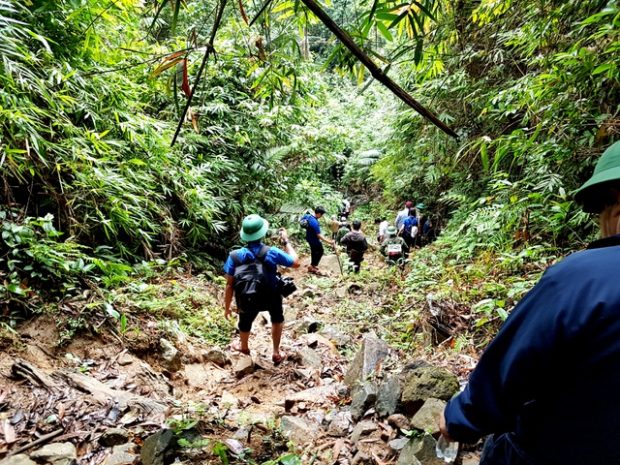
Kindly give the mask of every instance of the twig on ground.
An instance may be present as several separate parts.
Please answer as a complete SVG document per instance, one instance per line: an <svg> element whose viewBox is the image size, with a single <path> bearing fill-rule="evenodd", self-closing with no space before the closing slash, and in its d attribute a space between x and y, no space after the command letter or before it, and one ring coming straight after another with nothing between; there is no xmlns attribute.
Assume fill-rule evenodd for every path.
<svg viewBox="0 0 620 465"><path fill-rule="evenodd" d="M9 456L15 455L25 451L35 446L43 443L58 436L64 432L64 429L59 429L45 435L11 452Z"/></svg>

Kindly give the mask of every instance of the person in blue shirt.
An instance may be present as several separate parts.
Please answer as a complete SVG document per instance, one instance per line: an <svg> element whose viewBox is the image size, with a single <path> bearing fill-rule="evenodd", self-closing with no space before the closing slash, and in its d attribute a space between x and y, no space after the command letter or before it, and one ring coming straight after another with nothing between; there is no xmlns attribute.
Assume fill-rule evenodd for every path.
<svg viewBox="0 0 620 465"><path fill-rule="evenodd" d="M277 266L298 268L300 264L297 254L288 240L287 232L283 229L280 230L280 237L286 252L274 247L266 248L260 240L264 238L270 224L258 215L249 215L243 220L240 236L243 241L248 242L246 246L230 253L223 267L227 282L225 292L225 316L228 320L232 314L231 306L234 292L235 272L238 263L243 264L254 260L260 256L261 250L266 250L265 256L261 258L265 277L272 292L266 296L264 308L240 308L238 326L240 337L240 344L234 348L245 354L250 354L249 343L249 338L253 321L260 311L269 311L272 325L271 329L273 348L272 361L277 365L284 359L280 351L280 343L284 320L282 301L282 297L277 287Z"/></svg>
<svg viewBox="0 0 620 465"><path fill-rule="evenodd" d="M314 215L310 214L306 214L304 217L308 223L306 229L306 241L307 241L311 251L311 262L308 268L308 272L315 274L321 274L318 266L324 253L322 242L327 243L335 247L335 242L324 237L321 233L319 219L325 214L326 210L322 206L317 206L314 210Z"/></svg>
<svg viewBox="0 0 620 465"><path fill-rule="evenodd" d="M399 231L399 235L404 239L407 246L408 250L412 249L415 243L416 237L418 234L418 218L416 217L416 213L414 209L409 210L409 215L402 223L402 225Z"/></svg>
<svg viewBox="0 0 620 465"><path fill-rule="evenodd" d="M448 403L440 422L441 433L450 440L473 442L486 435L491 435L485 443L480 465L620 465L620 141L606 150L598 162L593 175L577 192L575 198L588 213L598 213L602 238L547 269L538 283L515 307L499 332L483 354L465 389Z"/></svg>

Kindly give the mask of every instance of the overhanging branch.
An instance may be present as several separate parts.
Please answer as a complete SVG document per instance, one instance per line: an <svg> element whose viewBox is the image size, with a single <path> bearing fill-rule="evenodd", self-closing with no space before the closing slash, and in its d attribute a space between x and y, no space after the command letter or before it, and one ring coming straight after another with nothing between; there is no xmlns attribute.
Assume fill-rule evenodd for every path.
<svg viewBox="0 0 620 465"><path fill-rule="evenodd" d="M458 135L432 112L423 106L382 71L362 49L358 46L347 32L342 29L329 17L315 0L301 0L323 23L350 51L368 70L373 77L387 88L405 103L447 134L458 139Z"/></svg>

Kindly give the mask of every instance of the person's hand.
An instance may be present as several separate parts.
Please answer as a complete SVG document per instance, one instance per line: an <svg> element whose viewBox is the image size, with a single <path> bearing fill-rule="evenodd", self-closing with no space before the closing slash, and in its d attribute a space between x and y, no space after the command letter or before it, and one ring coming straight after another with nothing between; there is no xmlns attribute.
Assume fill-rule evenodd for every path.
<svg viewBox="0 0 620 465"><path fill-rule="evenodd" d="M439 427L441 434L447 441L452 442L454 442L453 441L448 432L445 418L445 414L442 412L439 419Z"/></svg>
<svg viewBox="0 0 620 465"><path fill-rule="evenodd" d="M288 235L286 229L282 228L280 228L279 232L280 238L283 243L288 241Z"/></svg>
<svg viewBox="0 0 620 465"><path fill-rule="evenodd" d="M231 318L232 312L230 308L226 308L225 311L225 317L227 320Z"/></svg>

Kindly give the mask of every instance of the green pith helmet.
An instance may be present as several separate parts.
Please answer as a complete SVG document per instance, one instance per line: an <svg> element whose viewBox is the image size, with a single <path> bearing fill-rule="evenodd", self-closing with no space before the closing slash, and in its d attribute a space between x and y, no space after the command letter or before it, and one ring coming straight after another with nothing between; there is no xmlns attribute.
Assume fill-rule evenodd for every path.
<svg viewBox="0 0 620 465"><path fill-rule="evenodd" d="M386 233L391 236L395 236L397 233L397 231L395 227L394 226L390 226L386 229Z"/></svg>
<svg viewBox="0 0 620 465"><path fill-rule="evenodd" d="M419 203L414 207L418 210L424 210L426 207L424 203Z"/></svg>
<svg viewBox="0 0 620 465"><path fill-rule="evenodd" d="M240 232L240 236L243 241L250 242L259 240L265 236L269 227L269 223L264 219L257 214L253 214L248 216L243 220L242 224L242 228Z"/></svg>
<svg viewBox="0 0 620 465"><path fill-rule="evenodd" d="M583 206L584 211L591 213L597 213L605 206L607 194L604 190L604 184L613 181L620 182L620 140L605 150L595 167L593 175L575 192L575 200Z"/></svg>

